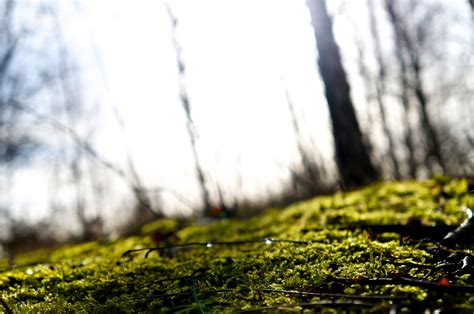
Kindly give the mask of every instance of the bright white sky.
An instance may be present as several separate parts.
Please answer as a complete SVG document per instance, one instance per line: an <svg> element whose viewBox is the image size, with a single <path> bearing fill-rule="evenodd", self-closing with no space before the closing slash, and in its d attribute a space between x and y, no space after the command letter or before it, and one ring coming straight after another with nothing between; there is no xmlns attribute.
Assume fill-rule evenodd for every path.
<svg viewBox="0 0 474 314"><path fill-rule="evenodd" d="M284 83L288 89L297 111L321 154L332 167L332 143L326 102L316 66L315 42L308 12L303 0L169 0L169 4L179 21L177 34L186 68L186 83L200 139L199 143L204 164L214 177L218 177L224 189L241 192L249 196L278 189L287 175L286 164L299 160L285 96ZM162 0L78 0L77 12L65 4L63 18L65 39L77 48L77 54L84 65L86 82L84 90L90 103L101 108L93 123L96 131L93 141L103 157L124 168L127 152L131 155L139 174L149 188L163 187L178 192L192 201L198 200L194 169L183 113L179 99L176 52L172 44L171 23ZM34 167L18 172L13 196L16 213L30 213L38 217L49 211L51 195L64 195L63 203L68 203L69 188L56 189L44 183L51 169ZM128 207L133 199L121 180L107 173L109 181L104 189L105 203L99 210L113 214ZM343 52L354 51L353 40L354 25L347 19L336 19L335 34ZM345 10L355 19L368 20L364 7L355 1L347 1ZM360 80L352 79L352 92L357 104L363 103L364 96ZM171 194L166 194L168 212L178 212L182 209ZM345 65L350 74L358 72L348 56ZM336 12L341 8L340 1L329 1L330 11ZM244 188L236 187L236 176L240 172ZM125 123L123 132L118 125L117 116ZM24 187L29 187L29 197L24 197ZM358 34L363 39L367 32ZM365 117L360 117L364 128Z"/></svg>
<svg viewBox="0 0 474 314"><path fill-rule="evenodd" d="M252 197L273 191L277 193L283 181L288 175L287 164L298 161L296 145L284 89L286 84L299 116L313 136L313 140L324 158L332 160L331 140L327 107L316 67L315 44L309 15L303 1L286 0L234 1L204 0L199 1L186 0L168 2L179 21L177 34L186 68L186 84L199 134L199 145L204 165L213 177L218 177L222 188ZM163 1L149 0L103 0L99 1L79 1L78 12L66 5L62 17L65 39L77 48L77 55L84 65L86 81L85 91L90 103L99 104L100 111L93 119L93 125L78 131L85 135L92 126L96 130L93 140L102 157L126 169L126 155L130 154L138 172L147 187L151 188L164 187L185 196L191 203L199 201L193 162L182 109L179 99L176 52L172 44L171 23ZM51 170L41 163L17 172L12 198L16 201L14 211L20 216L26 213L39 217L50 211L51 198L64 205L69 203L73 193L69 187L67 171L60 171L60 178L65 184L58 188L53 185ZM121 180L108 172L108 183L104 189L105 203L99 210L114 215L132 205L133 199ZM168 212L185 210L176 201L172 193L164 194ZM123 121L125 128L121 131L116 116ZM24 197L24 187L29 187L28 197ZM238 187L238 175L242 181L242 187Z"/></svg>
<svg viewBox="0 0 474 314"><path fill-rule="evenodd" d="M186 67L186 83L200 137L200 146L204 163L213 174L220 177L224 186L231 187L235 182L235 172L243 172L245 193L252 194L272 186L271 182L286 177L284 166L297 158L294 139L283 85L285 81L296 104L318 135L316 139L324 157L331 158L327 110L315 65L314 41L308 13L302 1L206 1L170 1L173 10L179 21L178 34ZM92 37L98 48L108 83L107 103L117 108L125 122L129 148L139 171L148 185L167 185L181 192L196 193L193 164L181 106L178 97L178 81L176 65L176 52L172 44L170 20L162 1L141 1L139 5L130 5L130 1L100 1L87 7ZM104 147L103 154L109 155L111 147L110 137L103 137L99 147Z"/></svg>

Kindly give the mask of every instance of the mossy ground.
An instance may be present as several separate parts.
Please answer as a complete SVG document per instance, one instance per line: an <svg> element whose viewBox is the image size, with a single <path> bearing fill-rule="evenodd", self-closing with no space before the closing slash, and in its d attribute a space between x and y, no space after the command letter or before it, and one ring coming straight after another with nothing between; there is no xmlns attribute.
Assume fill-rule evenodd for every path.
<svg viewBox="0 0 474 314"><path fill-rule="evenodd" d="M159 312L164 311L201 312L233 312L285 304L319 304L317 311L361 310L366 311L388 311L395 306L399 309L416 312L423 309L452 308L469 312L474 311L474 295L463 292L456 293L398 284L375 285L347 284L335 281L330 278L388 278L397 274L435 282L444 274L442 268L429 273L428 269L415 267L414 264L429 264L434 262L433 256L425 249L429 244L404 238L396 233L371 234L358 226L372 224L406 224L415 220L423 225L459 225L466 217L460 206L474 206L474 196L468 193L472 183L466 179L451 180L441 178L422 182L411 181L375 184L353 192L319 197L281 209L270 209L248 219L225 219L202 225L168 219L158 221L143 228L143 235L130 237L107 243L94 242L67 246L53 250L43 250L18 256L15 261L18 266L0 271L1 297L14 312ZM161 234L171 233L157 244L163 246L192 242L236 241L271 238L309 241L305 244L276 242L186 247L151 252L147 258L140 252L122 257L126 250L155 246L157 231ZM336 294L391 296L403 297L395 300L380 299L356 300L346 297L335 297ZM449 278L451 284L473 285L474 281L470 273ZM332 296L290 294L272 290L289 290L335 294ZM457 249L473 254L474 245L466 245ZM280 308L281 311L301 311L301 306Z"/></svg>

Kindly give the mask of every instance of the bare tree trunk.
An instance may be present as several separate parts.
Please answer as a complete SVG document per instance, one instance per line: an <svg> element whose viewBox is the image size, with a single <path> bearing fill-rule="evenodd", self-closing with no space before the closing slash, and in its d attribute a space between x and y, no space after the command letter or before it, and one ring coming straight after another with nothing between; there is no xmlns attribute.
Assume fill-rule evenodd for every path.
<svg viewBox="0 0 474 314"><path fill-rule="evenodd" d="M375 46L375 54L378 65L378 76L375 81L376 97L382 121L383 131L388 143L389 154L392 164L394 177L397 179L401 179L400 168L395 152L395 145L393 137L389 128L387 116L383 99L386 92L386 75L385 71L386 65L384 61L380 44L380 40L377 27L377 23L375 14L373 1L369 0L368 4L370 25L371 32Z"/></svg>
<svg viewBox="0 0 474 314"><path fill-rule="evenodd" d="M428 100L424 90L421 75L421 69L417 55L411 54L411 60L414 73L414 84L415 94L420 106L421 118L421 122L427 136L427 144L428 148L427 157L427 162L429 166L433 158L437 162L441 168L443 172L446 172L446 168L441 152L441 147L439 138L429 116L427 109L428 104Z"/></svg>
<svg viewBox="0 0 474 314"><path fill-rule="evenodd" d="M181 48L177 39L176 30L178 22L171 9L167 6L168 13L172 23L173 39L173 44L176 51L176 56L179 74L180 90L180 95L181 103L185 113L188 134L194 159L196 172L205 213L209 213L212 208L209 191L207 186L207 182L204 169L201 163L197 145L197 134L194 121L192 116L189 98L187 92L185 84L185 65L181 55Z"/></svg>
<svg viewBox="0 0 474 314"><path fill-rule="evenodd" d="M326 96L332 121L336 156L337 163L343 184L348 188L367 183L376 180L379 176L371 161L359 127L355 112L350 96L350 88L343 68L338 46L335 41L332 29L332 21L328 14L324 0L307 0L307 4L309 8L314 29L319 56L318 61L320 71L325 87Z"/></svg>
<svg viewBox="0 0 474 314"><path fill-rule="evenodd" d="M81 86L78 69L74 69L75 63L70 56L61 28L59 20L57 7L50 7L51 13L55 15L55 28L57 43L58 56L57 73L58 83L62 98L59 98L63 108L63 112L65 120L65 124L74 130L77 129L77 122L83 117L84 103L80 95ZM97 213L95 217L89 218L86 214L86 197L83 185L85 171L82 166L84 159L83 153L80 147L75 145L72 140L73 147L67 147L65 151L71 151L71 155L66 157L70 173L71 180L70 184L75 188L75 212L82 229L81 240L86 241L94 240L100 237L103 232L97 228L102 225L101 219Z"/></svg>
<svg viewBox="0 0 474 314"><path fill-rule="evenodd" d="M285 92L295 137L297 149L301 158L302 172L294 171L292 172L293 186L296 194L298 194L299 187L303 187L303 191L315 196L318 190L322 190L321 181L321 175L323 171L315 159L310 158L302 140L302 136L301 127L297 118L294 106L286 86L285 87Z"/></svg>
<svg viewBox="0 0 474 314"><path fill-rule="evenodd" d="M385 0L386 8L391 22L394 29L396 48L395 47L397 59L399 63L401 94L401 101L404 111L405 117L404 121L405 123L404 127L405 131L404 140L406 148L408 152L408 163L410 178L417 178L417 166L415 149L412 137L413 131L409 121L409 112L411 107L409 97L409 90L408 71L402 48L403 46L403 42L401 34L402 30L398 20L392 0Z"/></svg>
<svg viewBox="0 0 474 314"><path fill-rule="evenodd" d="M10 91L7 82L8 72L11 67L13 58L17 53L19 43L22 38L18 35L13 33L12 28L14 23L13 18L13 12L15 8L15 1L8 0L0 4L1 13L0 18L0 164L5 163L6 166L20 155L21 150L21 139L15 138L14 133L16 133L16 122L18 115L15 109L10 106L12 97L15 95L16 91Z"/></svg>
<svg viewBox="0 0 474 314"><path fill-rule="evenodd" d="M400 64L402 80L402 87L405 99L408 104L408 93L409 89L413 90L419 106L420 120L426 143L425 164L431 176L433 173L432 161L436 162L444 172L446 168L442 157L439 139L431 121L427 110L428 102L423 86L421 74L422 69L419 58L419 52L415 49L414 44L408 33L400 15L397 11L394 0L386 0L385 5L392 24L393 25L397 47L397 54ZM412 72L413 81L410 85L408 77L410 69ZM405 106L405 110L409 109Z"/></svg>
<svg viewBox="0 0 474 314"><path fill-rule="evenodd" d="M364 44L360 37L356 35L355 43L357 51L358 58L357 59L359 74L364 81L366 85L365 93L365 100L368 105L372 102L373 98L372 86L375 85L372 78L367 65L364 59L365 51ZM373 159L374 164L379 172L383 173L385 162L386 156L383 155L373 154L374 148L369 134L368 134L365 141L368 153ZM379 110L373 113L372 106L367 106L366 114L367 122L368 126L375 126L376 121Z"/></svg>

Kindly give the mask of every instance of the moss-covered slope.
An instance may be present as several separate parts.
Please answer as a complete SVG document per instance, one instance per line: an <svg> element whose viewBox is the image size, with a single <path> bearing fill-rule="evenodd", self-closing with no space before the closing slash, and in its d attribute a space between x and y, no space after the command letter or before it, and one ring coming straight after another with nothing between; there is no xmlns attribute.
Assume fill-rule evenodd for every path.
<svg viewBox="0 0 474 314"><path fill-rule="evenodd" d="M0 305L0 311L28 312L149 312L172 311L195 312L232 312L245 310L267 311L334 310L388 311L393 308L418 312L428 309L455 309L468 312L474 311L472 264L473 245L469 244L449 249L435 245L440 234L459 224L466 218L461 206L474 206L474 196L469 193L473 183L467 180L440 179L422 182L378 183L357 191L316 198L281 209L271 209L247 220L220 220L204 225L167 219L144 227L143 235L122 239L109 243L88 243L65 247L51 251L40 251L20 256L15 261L19 266L12 268L4 267L0 274L1 297L5 306ZM123 255L127 250L158 246L167 248L153 251L145 258L146 250Z"/></svg>

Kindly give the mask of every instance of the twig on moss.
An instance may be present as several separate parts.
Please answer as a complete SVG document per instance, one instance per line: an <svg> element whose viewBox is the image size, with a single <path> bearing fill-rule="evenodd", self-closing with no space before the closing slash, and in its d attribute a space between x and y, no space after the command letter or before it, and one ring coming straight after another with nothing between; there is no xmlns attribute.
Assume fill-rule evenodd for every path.
<svg viewBox="0 0 474 314"><path fill-rule="evenodd" d="M128 301L132 300L143 299L153 299L158 298L163 299L172 298L178 296L193 296L193 292L191 291L186 291L182 292L172 293L156 294L150 295L139 298L129 298L123 299ZM247 292L251 290L249 289L237 289L239 290L231 289L218 289L214 290L204 290L197 293L196 291L196 295L206 296L214 294L223 293L227 293L234 292L232 293L241 292Z"/></svg>
<svg viewBox="0 0 474 314"><path fill-rule="evenodd" d="M346 301L342 302L334 301L329 301L325 300L327 301L323 301L307 303L283 304L272 306L263 307L255 309L249 310L240 311L239 313L259 313L268 311L281 310L285 308L299 307L306 308L318 308L327 307L346 308L355 307L353 306L362 307L372 307L376 305L372 303L366 303L358 301Z"/></svg>
<svg viewBox="0 0 474 314"><path fill-rule="evenodd" d="M448 233L456 229L456 226L446 225L440 225L434 226L424 225L420 223L413 223L403 224L405 225L400 224L372 225L362 225L350 227L344 229L354 230L359 229L368 231L373 234L390 233L397 233L404 236L408 236L412 239L425 239L428 235L431 240L441 240Z"/></svg>
<svg viewBox="0 0 474 314"><path fill-rule="evenodd" d="M326 293L311 292L290 290L270 289L263 289L259 291L270 293L280 293L297 295L304 296L315 296L323 298L329 298L333 299L335 298L342 299L365 300L392 300L390 301L399 300L405 300L409 298L405 296L395 296L373 295L354 295L348 294Z"/></svg>
<svg viewBox="0 0 474 314"><path fill-rule="evenodd" d="M2 300L4 299L0 297L0 304L4 307L5 311L5 313L9 314L13 314L14 313L12 309L9 306L5 300Z"/></svg>
<svg viewBox="0 0 474 314"><path fill-rule="evenodd" d="M41 261L36 261L31 263L19 264L20 265L15 264L11 266L4 268L0 269L0 272L4 272L11 271L15 269L19 269L36 266L41 265L47 265L51 263L50 261L43 260Z"/></svg>
<svg viewBox="0 0 474 314"><path fill-rule="evenodd" d="M192 242L180 244L159 247L149 248L145 248L128 250L122 254L122 257L129 255L133 253L146 251L145 258L152 252L156 251L160 252L165 250L174 249L193 247L205 247L210 248L214 246L223 246L240 245L256 243L264 243L269 245L273 243L288 243L306 245L311 243L313 241L291 240L286 239L266 238L261 239L256 239L246 240L232 241L198 242Z"/></svg>
<svg viewBox="0 0 474 314"><path fill-rule="evenodd" d="M289 294L301 296L316 296L322 298L343 300L345 299L371 301L400 301L409 299L409 296L394 296L372 295L355 295L347 294L327 293L323 293L300 291L291 290L269 289L252 289L255 291L262 293L276 293ZM249 288L243 288L241 289L219 289L205 290L198 292L188 291L173 293L156 294L152 295L144 296L143 299L152 299L156 298L165 299L169 298L189 296L193 297L194 292L198 296L207 296L222 293L246 293L253 290ZM135 300L138 298L128 298L127 300Z"/></svg>
<svg viewBox="0 0 474 314"><path fill-rule="evenodd" d="M206 270L198 269L200 270L195 271L191 277L190 276L191 286L190 285L191 292L191 296L194 302L197 306L197 310L198 309L200 313L205 313L206 308L204 304L199 300L196 285L195 274L200 274L198 273Z"/></svg>
<svg viewBox="0 0 474 314"><path fill-rule="evenodd" d="M387 264L392 264L398 266L408 266L414 268L423 269L427 269L428 271L424 277L422 278L424 279L428 278L434 271L447 268L461 268L461 267L460 263L454 263L432 264L421 264L409 262L402 262L388 261Z"/></svg>
<svg viewBox="0 0 474 314"><path fill-rule="evenodd" d="M474 241L473 235L474 231L474 218L473 211L469 208L465 207L464 210L466 214L467 218L453 231L449 232L440 242L445 245L450 247L459 244L468 244Z"/></svg>
<svg viewBox="0 0 474 314"><path fill-rule="evenodd" d="M408 266L413 268L430 269L436 267L436 265L428 264L423 264L411 262L404 262L388 261L384 261L384 264L391 264L397 266Z"/></svg>
<svg viewBox="0 0 474 314"><path fill-rule="evenodd" d="M437 282L427 281L415 278L406 277L402 276L397 276L389 278L370 278L362 277L350 278L332 277L328 277L328 280L334 281L347 284L374 285L404 285L415 286L427 289L442 291L457 292L474 292L474 285L450 284L445 285Z"/></svg>
<svg viewBox="0 0 474 314"><path fill-rule="evenodd" d="M365 301L400 301L409 299L408 297L402 296L384 296L370 295L364 296L343 294L321 293L303 292L290 290L268 289L253 289L261 293L278 293L291 294L301 296L317 296L321 298L326 298L331 300L322 300L317 302L307 303L285 304L274 306L264 307L252 310L241 312L248 313L258 313L270 310L276 310L291 307L316 308L325 306L329 307L346 308L354 306L362 306L373 307L379 303L370 303ZM138 298L130 298L122 299L122 301L134 301L138 299L146 299L150 300L158 298L161 299L165 299L179 297L191 297L196 304L196 299L201 304L203 309L205 305L200 302L197 297L199 296L203 297L222 293L247 293L253 290L249 288L244 288L242 289L224 289L206 290L198 292L196 291L190 291L174 293L157 294L145 296Z"/></svg>
<svg viewBox="0 0 474 314"><path fill-rule="evenodd" d="M192 278L192 277L196 278L205 276L205 274L202 274L198 275L193 275L177 277L161 279L153 282L155 283L159 283L173 281L184 280L188 280Z"/></svg>

